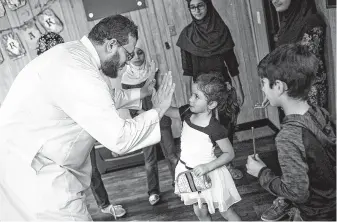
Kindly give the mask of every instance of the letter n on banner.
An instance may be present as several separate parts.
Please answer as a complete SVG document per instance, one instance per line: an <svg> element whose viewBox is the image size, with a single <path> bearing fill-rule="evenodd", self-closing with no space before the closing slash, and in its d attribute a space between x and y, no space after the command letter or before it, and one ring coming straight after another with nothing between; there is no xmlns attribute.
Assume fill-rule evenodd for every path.
<svg viewBox="0 0 337 222"><path fill-rule="evenodd" d="M9 32L1 35L1 40L3 47L7 52L10 59L17 59L25 55L26 51L22 43L17 34L12 32Z"/></svg>
<svg viewBox="0 0 337 222"><path fill-rule="evenodd" d="M42 26L46 29L47 32L51 32L60 33L63 29L63 25L61 21L60 20L51 9L47 9L38 15L38 20Z"/></svg>

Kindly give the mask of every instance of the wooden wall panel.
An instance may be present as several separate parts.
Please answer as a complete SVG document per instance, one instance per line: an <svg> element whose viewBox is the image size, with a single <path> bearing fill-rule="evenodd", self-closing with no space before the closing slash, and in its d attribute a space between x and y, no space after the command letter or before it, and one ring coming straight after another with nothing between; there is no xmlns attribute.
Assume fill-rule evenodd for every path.
<svg viewBox="0 0 337 222"><path fill-rule="evenodd" d="M254 39L248 9L248 2L245 0L229 0L225 1L219 0L214 0L214 5L222 18L228 26L231 32L235 45L234 50L239 63L240 78L242 83L243 91L245 96L245 100L238 119L238 123L242 123L265 118L265 114L263 110L254 110L253 108L254 104L262 101L262 93L260 87L259 80L256 67L257 63L257 58Z"/></svg>

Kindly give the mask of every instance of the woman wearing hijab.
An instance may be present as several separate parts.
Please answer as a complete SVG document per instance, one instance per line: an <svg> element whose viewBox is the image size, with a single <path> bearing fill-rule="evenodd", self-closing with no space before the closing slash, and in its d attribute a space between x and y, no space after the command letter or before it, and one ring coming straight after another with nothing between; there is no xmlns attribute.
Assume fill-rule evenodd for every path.
<svg viewBox="0 0 337 222"><path fill-rule="evenodd" d="M285 44L300 42L304 45L308 46L310 51L315 54L319 61L319 66L313 84L309 93L309 97L308 102L312 105L327 107L327 79L324 61L324 54L325 24L321 17L317 13L317 12L314 0L271 0L276 10L279 14L281 21L279 31L275 37L276 47ZM273 201L273 205L269 208L261 215L261 219L266 221L275 220L280 220L288 214L291 214L293 209L290 201L278 196L278 198Z"/></svg>
<svg viewBox="0 0 337 222"><path fill-rule="evenodd" d="M153 61L149 65L146 59L145 48L141 40L138 40L136 44L134 54L136 55L131 59L130 63L126 65L126 69L122 76L121 82L123 89L140 88L143 86L148 78L156 73L155 66ZM158 171L156 147L155 145L143 149L147 179L149 201L152 206L158 203L160 199L160 193ZM174 185L174 170L178 160L177 156L176 147L174 143L174 140L171 129L171 119L164 115L160 122L161 140L160 145L164 155L167 160L168 165L172 178L172 185ZM129 110L132 118L136 117L141 112L148 110L152 108L151 97L146 97L142 102L142 110Z"/></svg>
<svg viewBox="0 0 337 222"><path fill-rule="evenodd" d="M214 7L211 0L187 0L188 5L193 21L187 26L182 31L177 42L177 46L181 49L182 66L183 70L183 75L193 77L193 81L202 73L216 72L222 74L225 80L232 83L236 89L236 91L240 105L242 105L244 98L241 83L239 76L238 62L234 53L234 43L232 39L230 31ZM234 128L236 123L237 115L230 117L220 113L219 118L221 124L225 126L228 131L229 138L232 144L233 142ZM243 175L238 169L234 169L230 163L227 167L234 179L241 179Z"/></svg>
<svg viewBox="0 0 337 222"><path fill-rule="evenodd" d="M324 48L325 30L326 26L322 18L318 15L314 0L273 0L272 2L277 12L279 12L281 22L279 30L275 38L276 46L284 44L300 42L304 45L308 46L311 52L315 54L320 61L318 71L309 95L309 101L312 105L316 105L327 108L327 76L324 61Z"/></svg>

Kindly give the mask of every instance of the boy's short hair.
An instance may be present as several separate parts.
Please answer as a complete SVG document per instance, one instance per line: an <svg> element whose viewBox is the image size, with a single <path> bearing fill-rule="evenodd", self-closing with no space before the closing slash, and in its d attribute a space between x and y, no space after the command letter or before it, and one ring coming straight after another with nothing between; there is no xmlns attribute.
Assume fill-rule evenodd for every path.
<svg viewBox="0 0 337 222"><path fill-rule="evenodd" d="M295 44L288 44L282 45L278 47L266 56L261 60L258 66L258 75L262 78L267 78L270 83L270 88L272 88L276 81L279 80L286 83L288 87L287 94L290 97L296 99L307 100L308 96L312 83L313 79L315 78L318 67L318 63L319 61L314 54L310 52L308 47L300 44L299 42Z"/></svg>

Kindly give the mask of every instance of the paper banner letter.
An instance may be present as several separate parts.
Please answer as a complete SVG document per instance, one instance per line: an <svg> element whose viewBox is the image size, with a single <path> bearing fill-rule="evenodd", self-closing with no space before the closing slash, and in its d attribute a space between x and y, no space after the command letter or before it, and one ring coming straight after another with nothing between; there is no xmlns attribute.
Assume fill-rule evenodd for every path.
<svg viewBox="0 0 337 222"><path fill-rule="evenodd" d="M21 29L22 34L24 37L25 41L26 41L29 48L31 49L35 49L36 47L36 43L39 38L41 35L41 34L35 23L31 20L23 25Z"/></svg>
<svg viewBox="0 0 337 222"><path fill-rule="evenodd" d="M0 0L0 17L3 17L4 16L6 12L2 2Z"/></svg>
<svg viewBox="0 0 337 222"><path fill-rule="evenodd" d="M47 32L51 32L60 33L63 29L63 25L61 21L60 20L51 9L47 9L38 15L38 20L42 26L46 29Z"/></svg>
<svg viewBox="0 0 337 222"><path fill-rule="evenodd" d="M8 54L9 58L13 59L17 59L25 55L26 52L17 34L16 34L12 32L8 32L10 33L2 34L1 39L2 44L3 46L6 50Z"/></svg>
<svg viewBox="0 0 337 222"><path fill-rule="evenodd" d="M9 8L9 9L14 10L15 10L25 5L26 4L26 0L6 0L7 4Z"/></svg>

